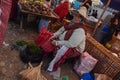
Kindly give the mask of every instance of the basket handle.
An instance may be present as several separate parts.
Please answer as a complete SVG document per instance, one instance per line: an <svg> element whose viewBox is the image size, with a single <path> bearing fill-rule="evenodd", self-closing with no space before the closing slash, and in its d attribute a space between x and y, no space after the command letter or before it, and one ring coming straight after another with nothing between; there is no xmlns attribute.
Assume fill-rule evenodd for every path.
<svg viewBox="0 0 120 80"><path fill-rule="evenodd" d="M33 68L32 64L29 62L28 64L30 68Z"/></svg>
<svg viewBox="0 0 120 80"><path fill-rule="evenodd" d="M40 69L43 63L43 60L39 65Z"/></svg>

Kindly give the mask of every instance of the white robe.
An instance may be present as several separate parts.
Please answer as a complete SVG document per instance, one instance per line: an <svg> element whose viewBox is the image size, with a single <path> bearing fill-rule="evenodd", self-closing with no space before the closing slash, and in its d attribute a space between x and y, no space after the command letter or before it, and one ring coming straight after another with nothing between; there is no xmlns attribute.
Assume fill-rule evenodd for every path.
<svg viewBox="0 0 120 80"><path fill-rule="evenodd" d="M52 61L51 61L47 70L49 71L53 71L53 68L56 62L60 60L61 58L69 48L76 48L76 50L77 50L81 53L84 51L85 47L85 39L86 41L85 31L81 28L79 28L75 30L74 31L71 36L69 40L64 40L64 35L65 37L66 32L63 26L62 28L57 31L54 35L54 36L59 38L59 41L57 41L57 46L61 46L61 47L57 52L57 53Z"/></svg>

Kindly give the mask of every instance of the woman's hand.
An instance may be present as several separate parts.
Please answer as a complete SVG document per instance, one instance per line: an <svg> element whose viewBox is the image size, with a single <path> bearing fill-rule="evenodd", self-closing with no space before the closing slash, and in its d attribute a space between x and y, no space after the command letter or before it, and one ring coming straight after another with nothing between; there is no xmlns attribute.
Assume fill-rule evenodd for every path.
<svg viewBox="0 0 120 80"><path fill-rule="evenodd" d="M57 42L58 41L54 40L50 42L52 43L52 44L56 46L57 46Z"/></svg>
<svg viewBox="0 0 120 80"><path fill-rule="evenodd" d="M55 36L52 36L50 39L50 41L53 41L55 38Z"/></svg>

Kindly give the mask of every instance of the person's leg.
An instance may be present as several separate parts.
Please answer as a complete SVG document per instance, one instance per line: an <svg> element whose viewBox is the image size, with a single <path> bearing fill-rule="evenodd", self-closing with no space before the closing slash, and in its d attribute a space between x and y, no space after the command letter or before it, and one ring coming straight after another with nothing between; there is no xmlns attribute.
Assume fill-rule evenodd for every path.
<svg viewBox="0 0 120 80"><path fill-rule="evenodd" d="M53 71L53 68L56 62L60 60L58 59L62 59L61 58L69 48L65 47L67 46L62 46L57 52L57 53L52 61L51 61L47 70L49 71Z"/></svg>

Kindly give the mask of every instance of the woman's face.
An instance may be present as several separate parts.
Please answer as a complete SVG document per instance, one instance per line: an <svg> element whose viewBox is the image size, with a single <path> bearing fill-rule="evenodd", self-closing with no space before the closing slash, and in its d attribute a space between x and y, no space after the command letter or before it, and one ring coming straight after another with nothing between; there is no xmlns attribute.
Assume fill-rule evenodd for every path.
<svg viewBox="0 0 120 80"><path fill-rule="evenodd" d="M74 15L73 19L75 23L79 23L81 20L80 16Z"/></svg>
<svg viewBox="0 0 120 80"><path fill-rule="evenodd" d="M114 24L117 25L118 25L118 21L119 23L118 19L115 19Z"/></svg>

